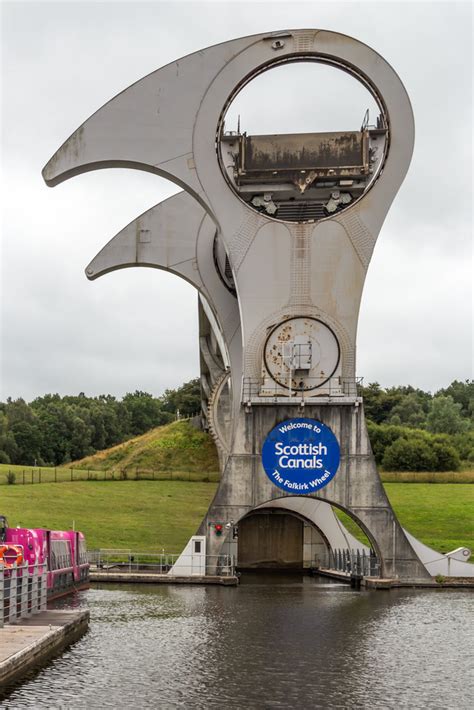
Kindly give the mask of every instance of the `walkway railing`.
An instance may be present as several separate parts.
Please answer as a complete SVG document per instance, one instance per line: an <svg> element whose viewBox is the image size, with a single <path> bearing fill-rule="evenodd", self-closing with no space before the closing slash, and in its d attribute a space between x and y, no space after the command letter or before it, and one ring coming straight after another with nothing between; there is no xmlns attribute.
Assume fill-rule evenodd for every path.
<svg viewBox="0 0 474 710"><path fill-rule="evenodd" d="M335 549L328 552L326 564L326 569L346 573L350 576L363 577L367 576L376 577L380 575L380 567L378 559L375 555L368 554L363 550L339 549Z"/></svg>
<svg viewBox="0 0 474 710"><path fill-rule="evenodd" d="M285 387L267 379L243 377L243 402L250 402L255 399L269 400L273 398L288 397L309 399L323 396L328 397L348 397L355 398L361 395L362 377L352 378L336 377L328 378L304 378L299 386L293 383L290 390L289 383L285 383Z"/></svg>
<svg viewBox="0 0 474 710"><path fill-rule="evenodd" d="M130 550L99 549L88 551L88 560L91 566L91 572L98 571L113 574L122 572L127 573L138 572L142 573L167 574L173 571L176 576L181 568L184 575L200 574L205 575L210 568L216 571L212 573L221 576L235 576L235 561L233 555L215 555L191 554L187 555L163 552L157 553L138 552ZM179 565L173 569L179 559Z"/></svg>
<svg viewBox="0 0 474 710"><path fill-rule="evenodd" d="M46 609L47 597L47 566L44 564L26 565L7 567L0 565L0 628L6 624L12 624L23 618L27 618Z"/></svg>

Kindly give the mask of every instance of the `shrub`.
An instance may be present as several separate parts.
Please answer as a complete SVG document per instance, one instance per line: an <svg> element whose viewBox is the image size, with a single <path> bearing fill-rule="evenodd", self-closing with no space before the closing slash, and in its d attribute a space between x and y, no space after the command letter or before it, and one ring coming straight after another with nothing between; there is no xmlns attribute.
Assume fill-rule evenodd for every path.
<svg viewBox="0 0 474 710"><path fill-rule="evenodd" d="M14 472L10 471L8 471L6 480L8 485L14 485L16 481L16 476Z"/></svg>
<svg viewBox="0 0 474 710"><path fill-rule="evenodd" d="M6 452L2 450L0 450L0 464L9 464L11 463L10 458Z"/></svg>
<svg viewBox="0 0 474 710"><path fill-rule="evenodd" d="M399 438L386 448L383 458L382 464L386 470L399 471L426 471L435 470L437 459L436 454L427 442L421 439L414 439L408 440L404 438Z"/></svg>
<svg viewBox="0 0 474 710"><path fill-rule="evenodd" d="M474 429L466 432L459 434L450 437L450 443L455 447L459 454L461 460L467 460L474 461Z"/></svg>
<svg viewBox="0 0 474 710"><path fill-rule="evenodd" d="M436 467L432 470L439 471L456 471L460 469L461 461L458 453L454 447L446 443L434 442L433 447L433 451L436 457Z"/></svg>
<svg viewBox="0 0 474 710"><path fill-rule="evenodd" d="M474 432L466 432L457 435L439 434L430 433L424 430L385 424L378 425L368 421L368 431L373 451L377 464L382 465L386 470L401 471L410 470L455 471L460 469L462 460L474 460L473 454L474 448ZM399 440L404 440L406 444L399 444L392 450L393 445Z"/></svg>
<svg viewBox="0 0 474 710"><path fill-rule="evenodd" d="M367 422L369 436L373 453L376 461L379 466L382 462L386 448L392 444L407 433L407 428L401 426L391 425L378 425L370 421Z"/></svg>

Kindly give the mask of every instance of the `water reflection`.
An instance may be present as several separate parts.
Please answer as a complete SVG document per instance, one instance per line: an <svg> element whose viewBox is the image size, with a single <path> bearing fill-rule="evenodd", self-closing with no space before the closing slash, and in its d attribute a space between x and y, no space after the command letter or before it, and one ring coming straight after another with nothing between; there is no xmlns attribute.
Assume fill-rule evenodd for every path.
<svg viewBox="0 0 474 710"><path fill-rule="evenodd" d="M474 650L474 639L468 628L474 607L470 591L425 591L355 592L349 587L307 577L271 576L247 575L240 587L130 586L109 585L80 594L67 604L88 606L91 611L91 629L83 639L21 686L14 689L1 706L8 708L220 708L356 708L469 708L473 688L470 663Z"/></svg>

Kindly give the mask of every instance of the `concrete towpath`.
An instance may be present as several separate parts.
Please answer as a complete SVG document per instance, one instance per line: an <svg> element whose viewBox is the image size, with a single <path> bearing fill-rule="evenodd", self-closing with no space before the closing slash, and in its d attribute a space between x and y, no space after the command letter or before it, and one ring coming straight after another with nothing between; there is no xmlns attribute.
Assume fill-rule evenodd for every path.
<svg viewBox="0 0 474 710"><path fill-rule="evenodd" d="M32 668L45 662L64 648L79 638L87 630L89 621L89 611L66 611L46 610L27 619L21 619L18 624L6 625L0 629L0 689L4 689L7 684L20 680Z"/></svg>

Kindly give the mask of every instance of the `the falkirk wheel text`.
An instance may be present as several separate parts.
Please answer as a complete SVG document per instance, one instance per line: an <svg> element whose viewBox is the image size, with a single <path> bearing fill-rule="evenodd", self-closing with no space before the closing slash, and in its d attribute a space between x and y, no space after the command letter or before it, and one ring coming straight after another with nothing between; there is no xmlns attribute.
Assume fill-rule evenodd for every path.
<svg viewBox="0 0 474 710"><path fill-rule="evenodd" d="M378 53L356 39L324 29L290 29L238 38L178 59L131 85L96 111L59 149L44 168L43 177L50 187L83 172L115 167L143 170L170 179L184 190L142 214L112 238L85 268L90 280L127 267L148 267L167 270L193 284L199 293L198 313L202 404L201 423L216 442L221 470L220 485L201 526L170 573L195 573L189 557L200 554L199 573L213 575L222 571L223 560L234 557L240 567L290 563L301 567L332 566L335 548L370 553L335 517L332 506L344 509L369 537L371 567L362 573L394 579L421 580L429 578L434 568L426 564L422 545L402 530L382 486L370 445L356 370L356 338L359 309L366 274L380 229L409 167L414 143L414 121L409 99L399 76ZM252 135L244 131L245 116L234 131L225 124L227 109L242 88L255 77L282 65L316 62L346 73L370 91L379 113L341 131ZM281 433L282 422L319 422L321 439L306 440L301 429ZM293 488L284 481L301 483L308 472L315 489ZM276 430L282 438L268 454ZM275 96L268 96L267 104L271 112ZM331 432L337 446L321 434Z"/></svg>

